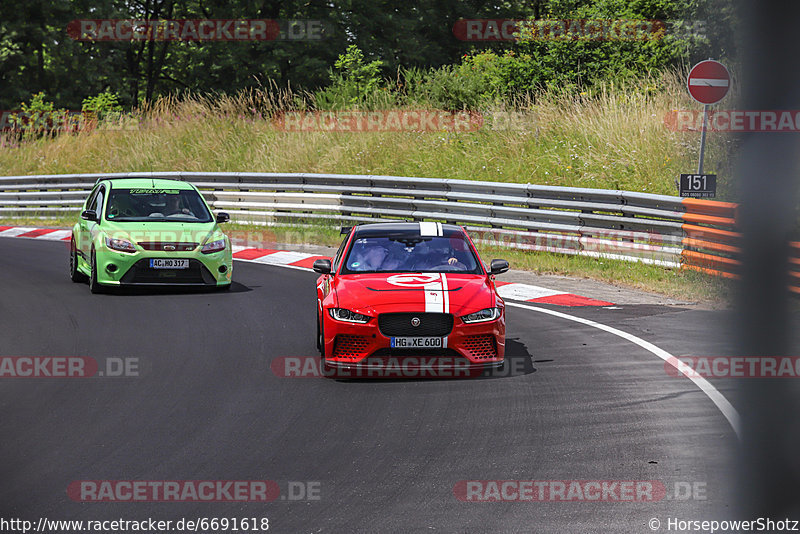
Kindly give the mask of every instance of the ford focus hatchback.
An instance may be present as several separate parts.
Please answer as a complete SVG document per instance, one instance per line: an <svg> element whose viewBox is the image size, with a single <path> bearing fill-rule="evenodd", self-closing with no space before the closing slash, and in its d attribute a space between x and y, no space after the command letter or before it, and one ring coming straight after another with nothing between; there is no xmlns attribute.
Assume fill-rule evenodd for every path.
<svg viewBox="0 0 800 534"><path fill-rule="evenodd" d="M232 254L230 241L218 225L230 219L224 212L214 216L199 191L190 183L177 180L133 178L99 179L82 208L80 220L73 226L70 251L70 277L75 283L88 281L92 294L110 287L149 285L203 286L224 289L229 288L232 280Z"/></svg>

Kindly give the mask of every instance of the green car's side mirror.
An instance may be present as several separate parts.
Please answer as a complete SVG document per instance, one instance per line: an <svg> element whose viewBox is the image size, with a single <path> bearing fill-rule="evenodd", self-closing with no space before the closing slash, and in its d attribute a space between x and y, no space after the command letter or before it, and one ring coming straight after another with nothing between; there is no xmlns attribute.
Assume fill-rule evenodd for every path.
<svg viewBox="0 0 800 534"><path fill-rule="evenodd" d="M84 210L81 214L81 218L85 220L91 221L98 222L99 219L97 213L93 210Z"/></svg>

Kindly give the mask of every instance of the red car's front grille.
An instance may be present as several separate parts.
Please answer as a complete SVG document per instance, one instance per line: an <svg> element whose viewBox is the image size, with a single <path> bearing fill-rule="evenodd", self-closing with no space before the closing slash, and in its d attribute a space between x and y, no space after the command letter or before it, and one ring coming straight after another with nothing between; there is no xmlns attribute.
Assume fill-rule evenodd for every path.
<svg viewBox="0 0 800 534"><path fill-rule="evenodd" d="M144 249L150 251L178 251L182 252L193 251L198 247L199 243L183 242L139 242L138 244Z"/></svg>
<svg viewBox="0 0 800 534"><path fill-rule="evenodd" d="M359 359L365 357L370 343L368 338L364 336L352 335L339 335L335 338L333 356L335 358Z"/></svg>
<svg viewBox="0 0 800 534"><path fill-rule="evenodd" d="M461 346L464 350L468 351L473 359L481 360L492 359L497 357L496 341L494 335L476 335L472 336L468 336L462 344Z"/></svg>

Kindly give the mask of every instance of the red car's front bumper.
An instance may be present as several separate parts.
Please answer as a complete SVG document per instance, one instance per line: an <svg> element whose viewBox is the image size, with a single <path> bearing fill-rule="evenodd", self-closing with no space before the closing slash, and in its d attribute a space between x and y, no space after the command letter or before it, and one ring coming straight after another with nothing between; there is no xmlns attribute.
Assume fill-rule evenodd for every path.
<svg viewBox="0 0 800 534"><path fill-rule="evenodd" d="M445 346L440 349L400 349L391 347L391 336L386 335L380 330L378 317L372 317L369 322L362 324L333 320L325 308L323 316L324 325L325 363L327 368L352 369L367 369L380 368L386 365L399 365L405 370L434 369L479 370L502 366L505 358L505 314L493 321L467 324L458 317L454 317L452 329L445 339Z"/></svg>

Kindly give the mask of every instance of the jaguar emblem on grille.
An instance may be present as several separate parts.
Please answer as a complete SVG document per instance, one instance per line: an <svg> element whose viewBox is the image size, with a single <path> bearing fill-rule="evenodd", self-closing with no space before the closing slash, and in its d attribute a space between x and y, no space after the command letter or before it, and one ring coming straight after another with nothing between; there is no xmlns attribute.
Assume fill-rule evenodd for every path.
<svg viewBox="0 0 800 534"><path fill-rule="evenodd" d="M418 317L415 317L411 319L411 324L413 327L417 327L419 326L421 321L420 320Z"/></svg>

